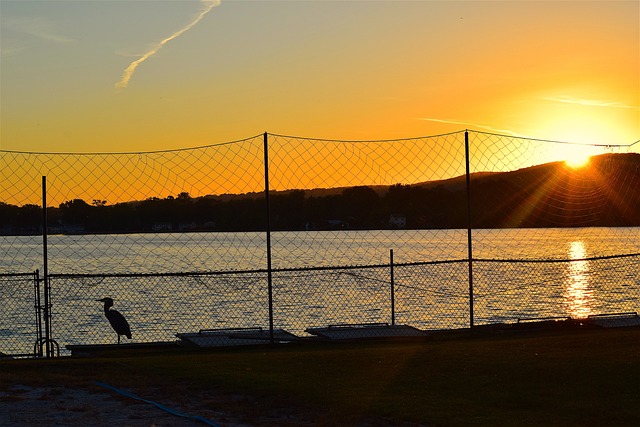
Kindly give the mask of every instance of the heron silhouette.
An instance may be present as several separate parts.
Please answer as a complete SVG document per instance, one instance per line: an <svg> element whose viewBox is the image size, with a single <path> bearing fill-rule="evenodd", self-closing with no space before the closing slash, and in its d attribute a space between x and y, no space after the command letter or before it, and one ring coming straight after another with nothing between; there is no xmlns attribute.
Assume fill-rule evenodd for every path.
<svg viewBox="0 0 640 427"><path fill-rule="evenodd" d="M104 310L105 316L109 321L112 327L117 334L118 338L118 344L120 344L120 336L123 335L130 339L132 338L130 327L127 321L123 315L119 312L112 309L113 303L113 299L108 297L101 299L95 301L104 302Z"/></svg>

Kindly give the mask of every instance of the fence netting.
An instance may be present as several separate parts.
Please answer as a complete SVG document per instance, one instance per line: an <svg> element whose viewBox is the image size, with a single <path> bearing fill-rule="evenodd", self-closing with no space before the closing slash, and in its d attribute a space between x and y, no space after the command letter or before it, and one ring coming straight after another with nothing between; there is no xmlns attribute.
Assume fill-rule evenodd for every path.
<svg viewBox="0 0 640 427"><path fill-rule="evenodd" d="M37 289L38 276L36 272L28 273L0 274L0 300L3 310L3 315L0 319L0 336L2 344L0 348L0 358L9 355L43 355L39 340L41 335L40 313L38 308Z"/></svg>
<svg viewBox="0 0 640 427"><path fill-rule="evenodd" d="M503 136L477 132L472 132L469 138L472 148L470 152L471 174L475 182L471 189L471 215L474 228L565 228L569 234L574 233L576 227L586 228L604 226L620 228L631 225L637 225L640 202L640 174L638 170L638 154L629 152L631 146L573 144ZM638 245L632 244L623 249L618 245L612 253L637 253ZM593 230L587 229L580 235L591 234ZM629 230L630 237L634 236L635 230ZM607 238L604 234L597 238ZM540 257L535 252L532 257Z"/></svg>
<svg viewBox="0 0 640 427"><path fill-rule="evenodd" d="M266 134L230 142L180 150L128 153L39 153L0 151L0 292L2 305L12 314L1 319L2 353L27 354L42 344L43 271L50 288L50 321L53 339L62 344L103 344L117 342L98 300L109 296L130 321L134 342L172 341L179 334L228 329L265 331L274 328L308 339L315 328L348 324L401 324L427 330L562 317L581 318L608 313L637 312L640 305L640 158L635 145L593 145L539 140L479 132L456 132L444 135L380 141L341 141ZM46 193L46 217L41 206Z"/></svg>

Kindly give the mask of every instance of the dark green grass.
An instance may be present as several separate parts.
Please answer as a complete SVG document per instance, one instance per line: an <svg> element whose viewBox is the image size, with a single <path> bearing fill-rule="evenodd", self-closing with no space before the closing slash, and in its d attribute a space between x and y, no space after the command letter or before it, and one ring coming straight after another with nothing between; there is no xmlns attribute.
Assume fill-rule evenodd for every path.
<svg viewBox="0 0 640 427"><path fill-rule="evenodd" d="M640 329L574 331L440 340L425 342L390 342L338 344L308 344L193 352L173 351L162 354L120 354L107 357L45 361L7 361L0 363L0 387L16 384L65 384L94 389L96 379L143 395L151 393L173 401L226 406L212 409L241 413L247 418L266 411L281 410L300 415L318 425L354 425L364 421L382 424L414 422L430 425L525 426L640 426Z"/></svg>

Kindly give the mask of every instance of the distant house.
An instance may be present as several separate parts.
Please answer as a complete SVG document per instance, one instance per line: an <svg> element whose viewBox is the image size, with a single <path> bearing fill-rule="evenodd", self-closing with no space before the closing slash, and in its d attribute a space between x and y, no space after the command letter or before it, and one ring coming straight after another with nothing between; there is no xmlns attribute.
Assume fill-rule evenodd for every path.
<svg viewBox="0 0 640 427"><path fill-rule="evenodd" d="M63 234L64 232L63 226L61 225L53 225L47 227L47 233L50 234ZM43 230L39 230L40 233Z"/></svg>
<svg viewBox="0 0 640 427"><path fill-rule="evenodd" d="M171 222L155 222L152 226L152 231L172 231L172 226Z"/></svg>
<svg viewBox="0 0 640 427"><path fill-rule="evenodd" d="M197 229L197 226L195 222L190 222L188 223L179 223L178 226L178 230L181 231L192 231Z"/></svg>
<svg viewBox="0 0 640 427"><path fill-rule="evenodd" d="M81 234L85 233L85 226L82 224L64 224L62 228L62 232L65 234Z"/></svg>
<svg viewBox="0 0 640 427"><path fill-rule="evenodd" d="M326 221L328 228L333 229L346 229L350 228L350 224L347 222L342 220L334 219L330 219Z"/></svg>
<svg viewBox="0 0 640 427"><path fill-rule="evenodd" d="M407 223L406 216L401 214L391 214L389 218L389 227L393 229L402 229L406 228Z"/></svg>

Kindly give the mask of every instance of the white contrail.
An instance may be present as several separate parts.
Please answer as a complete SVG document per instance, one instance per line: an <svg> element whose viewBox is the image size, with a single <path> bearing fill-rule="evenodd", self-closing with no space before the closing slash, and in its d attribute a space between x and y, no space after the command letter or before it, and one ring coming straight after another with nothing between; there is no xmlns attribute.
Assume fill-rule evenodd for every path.
<svg viewBox="0 0 640 427"><path fill-rule="evenodd" d="M418 120L428 121L440 123L461 125L475 127L484 129L493 132L506 134L514 136L521 136L516 133L510 130L506 129L497 129L489 126L471 122L452 120L419 117Z"/></svg>
<svg viewBox="0 0 640 427"><path fill-rule="evenodd" d="M124 71L121 80L115 85L118 89L127 87L130 80L137 67L143 62L155 54L167 43L183 34L192 28L214 7L220 4L221 0L200 0L204 5L203 9L199 12L189 24L161 41L154 47L138 59L130 64Z"/></svg>
<svg viewBox="0 0 640 427"><path fill-rule="evenodd" d="M638 107L615 102L599 100L587 99L583 99L567 97L558 98L548 97L543 99L547 101L563 103L576 104L585 106L606 107L614 108L633 109L637 109Z"/></svg>

